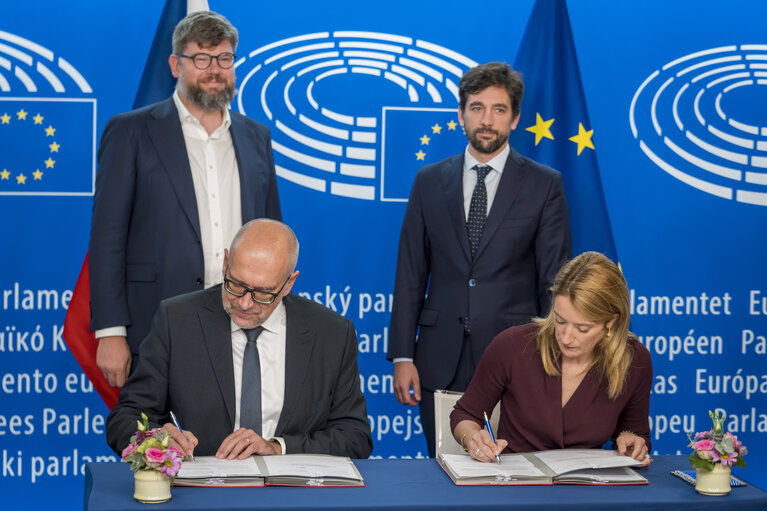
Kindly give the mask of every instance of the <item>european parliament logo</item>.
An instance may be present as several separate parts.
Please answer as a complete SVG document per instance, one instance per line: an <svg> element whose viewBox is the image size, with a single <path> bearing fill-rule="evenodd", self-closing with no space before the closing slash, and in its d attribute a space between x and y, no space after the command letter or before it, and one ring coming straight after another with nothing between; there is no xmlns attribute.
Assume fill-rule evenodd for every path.
<svg viewBox="0 0 767 511"><path fill-rule="evenodd" d="M87 82L71 64L51 51L31 41L0 30L0 195L44 196L49 195L92 195L94 190L96 138L96 99L64 96L91 94L92 90Z"/></svg>
<svg viewBox="0 0 767 511"><path fill-rule="evenodd" d="M707 49L679 57L651 73L638 88L631 103L629 115L631 129L642 150L658 167L689 186L718 197L748 204L767 206L767 103L765 94L767 83L767 45L744 44Z"/></svg>
<svg viewBox="0 0 767 511"><path fill-rule="evenodd" d="M288 181L320 192L362 200L406 201L417 168L460 151L467 142L457 122L458 84L463 73L476 64L473 60L436 44L400 35L355 31L336 31L301 35L268 44L251 52L236 63L238 74L242 78L236 103L240 112L262 120L271 126L277 174ZM457 135L458 142L446 142L449 138Z"/></svg>

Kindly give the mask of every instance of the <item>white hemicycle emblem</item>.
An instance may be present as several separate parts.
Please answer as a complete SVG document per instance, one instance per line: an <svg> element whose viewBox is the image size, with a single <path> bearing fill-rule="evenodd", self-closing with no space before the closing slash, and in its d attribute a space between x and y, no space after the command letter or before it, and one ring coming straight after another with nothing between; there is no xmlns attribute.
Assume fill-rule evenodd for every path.
<svg viewBox="0 0 767 511"><path fill-rule="evenodd" d="M666 64L648 76L635 93L629 111L631 129L642 150L656 165L677 179L697 189L722 198L755 205L767 206L767 118L764 114L767 101L767 45L735 45L705 50L685 55Z"/></svg>

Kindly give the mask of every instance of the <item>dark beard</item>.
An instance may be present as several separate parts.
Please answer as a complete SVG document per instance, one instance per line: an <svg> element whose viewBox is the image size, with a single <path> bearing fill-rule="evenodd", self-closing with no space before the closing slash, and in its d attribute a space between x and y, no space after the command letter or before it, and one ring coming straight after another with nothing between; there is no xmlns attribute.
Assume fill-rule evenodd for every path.
<svg viewBox="0 0 767 511"><path fill-rule="evenodd" d="M217 111L224 110L232 102L235 92L234 82L227 83L224 88L217 92L207 92L195 83L193 84L185 84L182 80L178 80L177 85L180 94L193 103L203 109L213 111Z"/></svg>
<svg viewBox="0 0 767 511"><path fill-rule="evenodd" d="M484 130L481 128L473 131L468 134L469 141L472 147L477 151L484 154L492 154L502 147L508 139L508 134L503 134L494 130ZM496 135L497 138L486 141L477 137L480 131L490 131Z"/></svg>

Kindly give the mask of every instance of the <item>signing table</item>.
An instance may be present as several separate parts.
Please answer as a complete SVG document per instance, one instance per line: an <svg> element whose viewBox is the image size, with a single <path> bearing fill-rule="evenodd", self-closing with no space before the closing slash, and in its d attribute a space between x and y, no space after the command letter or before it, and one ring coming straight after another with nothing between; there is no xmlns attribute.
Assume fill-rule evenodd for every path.
<svg viewBox="0 0 767 511"><path fill-rule="evenodd" d="M365 488L301 488L279 487L249 488L206 488L174 487L172 499L167 503L151 506L152 509L185 510L234 510L257 509L261 511L314 510L346 509L404 511L429 509L438 510L477 510L508 509L559 510L563 508L589 510L601 509L606 510L622 509L720 511L727 508L742 511L767 509L767 493L752 485L733 489L730 495L722 497L708 497L697 494L692 486L668 473L672 470L689 468L687 456L656 456L650 469L641 472L651 484L639 486L508 486L456 487L433 459L419 460L354 460L366 483ZM88 463L85 476L85 511L148 510L147 505L133 501L133 475L126 463Z"/></svg>

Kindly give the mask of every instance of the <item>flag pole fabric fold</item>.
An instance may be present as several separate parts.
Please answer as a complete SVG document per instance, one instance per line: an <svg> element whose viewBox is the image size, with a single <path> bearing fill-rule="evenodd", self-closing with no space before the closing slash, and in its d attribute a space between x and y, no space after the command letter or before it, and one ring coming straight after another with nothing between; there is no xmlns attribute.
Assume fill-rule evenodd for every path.
<svg viewBox="0 0 767 511"><path fill-rule="evenodd" d="M88 265L88 258L86 254L65 319L63 336L69 349L110 410L114 407L119 396L119 388L110 385L97 365L96 358L98 344L94 335L90 330L90 287ZM172 33L178 22L189 12L200 10L208 10L207 1L201 0L190 0L188 6L186 0L167 0L162 12L133 105L134 109L166 99L172 94L176 83L168 64L168 58L172 50Z"/></svg>
<svg viewBox="0 0 767 511"><path fill-rule="evenodd" d="M599 133L590 123L566 4L565 0L536 0L519 48L514 68L522 73L525 87L519 123L510 140L514 148L524 155L558 170L562 173L569 206L574 255L590 250L601 252L616 262L618 261L595 151Z"/></svg>

